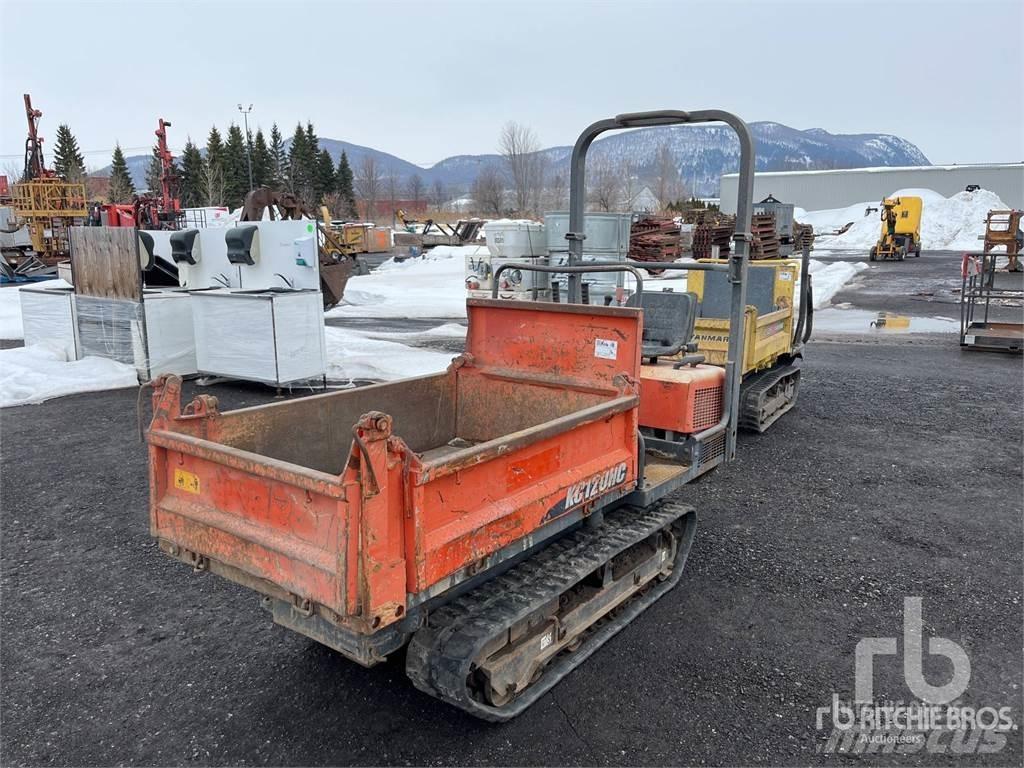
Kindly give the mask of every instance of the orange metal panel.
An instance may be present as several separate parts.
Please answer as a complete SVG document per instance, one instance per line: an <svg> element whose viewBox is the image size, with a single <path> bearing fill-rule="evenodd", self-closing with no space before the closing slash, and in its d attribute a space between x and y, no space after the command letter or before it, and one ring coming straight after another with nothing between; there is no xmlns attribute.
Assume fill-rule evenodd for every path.
<svg viewBox="0 0 1024 768"><path fill-rule="evenodd" d="M640 426L669 430L679 433L692 434L714 425L720 419L725 375L724 369L717 366L699 365L695 367L673 368L673 361L660 361L655 364L644 364L641 368L641 399L639 411Z"/></svg>

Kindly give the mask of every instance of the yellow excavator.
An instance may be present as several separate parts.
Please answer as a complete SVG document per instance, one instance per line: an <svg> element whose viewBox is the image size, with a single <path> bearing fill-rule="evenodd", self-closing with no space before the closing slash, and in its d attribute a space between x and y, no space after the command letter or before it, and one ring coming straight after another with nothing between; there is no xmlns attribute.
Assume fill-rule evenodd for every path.
<svg viewBox="0 0 1024 768"><path fill-rule="evenodd" d="M909 255L920 257L921 249L921 241L920 230L923 202L919 196L902 196L883 200L881 214L881 230L878 242L870 250L869 257L870 261L885 260L903 260Z"/></svg>

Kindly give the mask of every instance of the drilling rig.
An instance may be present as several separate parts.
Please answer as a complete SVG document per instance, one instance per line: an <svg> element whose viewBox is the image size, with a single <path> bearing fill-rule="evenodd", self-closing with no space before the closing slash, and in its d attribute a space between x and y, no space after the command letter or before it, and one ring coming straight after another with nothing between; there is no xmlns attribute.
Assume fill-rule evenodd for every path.
<svg viewBox="0 0 1024 768"><path fill-rule="evenodd" d="M161 117L158 122L156 155L161 165L159 194L154 190L148 190L145 194L136 196L131 204L121 203L93 204L89 224L100 226L135 226L144 230L179 230L185 227L185 216L178 196L180 179L173 164L173 156L168 147L166 130L172 124Z"/></svg>
<svg viewBox="0 0 1024 768"><path fill-rule="evenodd" d="M69 255L69 228L81 222L87 216L85 187L83 183L72 182L59 178L54 171L46 168L43 153L43 139L39 134L38 128L42 112L32 106L30 94L24 94L24 102L28 126L28 134L25 146L25 164L22 180L12 187L13 220L0 221L0 227L9 234L27 226L29 238L29 248L5 253L8 263L20 273L39 267L51 267Z"/></svg>

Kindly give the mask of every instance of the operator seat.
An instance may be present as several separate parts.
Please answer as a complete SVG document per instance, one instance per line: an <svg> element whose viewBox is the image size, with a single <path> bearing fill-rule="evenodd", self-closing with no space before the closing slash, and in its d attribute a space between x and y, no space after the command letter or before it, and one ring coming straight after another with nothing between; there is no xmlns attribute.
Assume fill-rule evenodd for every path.
<svg viewBox="0 0 1024 768"><path fill-rule="evenodd" d="M641 295L635 293L628 298L626 306L643 309L642 355L656 364L658 356L675 355L682 351L695 352L697 345L692 341L698 306L698 299L696 293L667 291L659 292L645 292ZM678 368L687 365L696 365L704 361L704 355L687 354L673 367Z"/></svg>

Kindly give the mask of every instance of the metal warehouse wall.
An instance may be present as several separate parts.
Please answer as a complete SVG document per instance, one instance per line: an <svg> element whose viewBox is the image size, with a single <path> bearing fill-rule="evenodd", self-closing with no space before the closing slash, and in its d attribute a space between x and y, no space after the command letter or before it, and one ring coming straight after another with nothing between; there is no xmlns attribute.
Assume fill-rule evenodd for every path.
<svg viewBox="0 0 1024 768"><path fill-rule="evenodd" d="M824 171L770 172L755 174L754 201L759 201L771 194L780 201L792 203L807 210L820 210L844 207L865 201L879 200L897 190L905 188L929 188L947 197L964 190L968 184L977 184L996 193L1008 206L1024 209L1024 163L1009 164L853 169ZM721 207L724 212L735 214L738 179L738 174L726 174L721 179Z"/></svg>

